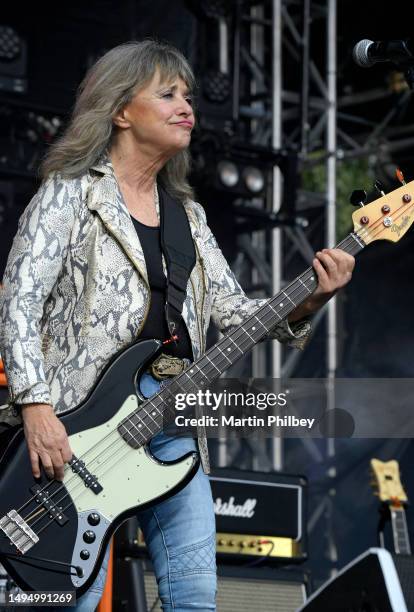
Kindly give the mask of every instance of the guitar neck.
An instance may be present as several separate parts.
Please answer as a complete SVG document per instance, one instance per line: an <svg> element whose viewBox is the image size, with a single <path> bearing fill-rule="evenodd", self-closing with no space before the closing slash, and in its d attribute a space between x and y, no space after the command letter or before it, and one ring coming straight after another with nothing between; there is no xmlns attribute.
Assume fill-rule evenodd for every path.
<svg viewBox="0 0 414 612"><path fill-rule="evenodd" d="M200 388L217 378L246 354L278 324L284 319L314 292L318 283L314 269L309 267L286 287L262 306L241 325L231 332L227 334L192 365L188 371L191 375L191 386L186 372L174 379L174 383L182 387L182 391L186 392L190 386ZM365 247L363 241L352 232L342 241L336 247L350 254L355 255Z"/></svg>
<svg viewBox="0 0 414 612"><path fill-rule="evenodd" d="M314 268L310 267L275 296L270 299L238 327L226 335L180 375L176 376L166 387L148 400L118 426L119 431L125 436L129 443L139 445L147 442L175 418L174 400L177 393L189 393L206 387L246 354L278 324L313 293L317 286L317 277ZM355 256L366 246L356 234L351 233L335 247Z"/></svg>
<svg viewBox="0 0 414 612"><path fill-rule="evenodd" d="M407 525L404 506L399 506L391 505L390 509L394 546L395 554L400 554L411 555L411 549Z"/></svg>

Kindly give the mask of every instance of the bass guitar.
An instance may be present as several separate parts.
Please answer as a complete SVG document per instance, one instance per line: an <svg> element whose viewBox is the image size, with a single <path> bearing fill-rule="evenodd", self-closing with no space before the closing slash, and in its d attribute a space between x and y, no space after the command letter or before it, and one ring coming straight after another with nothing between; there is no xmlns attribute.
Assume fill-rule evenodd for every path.
<svg viewBox="0 0 414 612"><path fill-rule="evenodd" d="M160 462L149 452L148 442L175 418L174 399L176 393L188 393L207 386L248 352L279 322L287 316L317 288L316 272L310 267L263 305L240 326L228 334L154 396L145 400L137 391L140 377L160 352L163 343L156 339L135 342L120 352L110 361L86 399L82 403L60 417L67 430L73 457L65 469L64 481L48 480L44 473L39 479L33 479L23 428L17 429L0 459L0 561L17 584L24 590L39 591L75 591L78 598L89 588L97 575L109 540L120 523L144 508L174 494L190 480L198 468L199 460L197 453L190 453L171 463ZM353 213L354 230L337 246L354 256L371 242L381 239L397 242L407 231L414 220L414 180L381 197ZM354 192L354 200L358 200L358 192Z"/></svg>

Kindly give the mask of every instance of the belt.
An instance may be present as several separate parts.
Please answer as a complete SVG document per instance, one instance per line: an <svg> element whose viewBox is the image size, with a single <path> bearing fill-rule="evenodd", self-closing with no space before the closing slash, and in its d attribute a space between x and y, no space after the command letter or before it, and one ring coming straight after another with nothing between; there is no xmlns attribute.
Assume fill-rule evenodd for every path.
<svg viewBox="0 0 414 612"><path fill-rule="evenodd" d="M149 371L156 380L161 380L181 374L191 363L189 359L185 358L180 358L162 353L157 359L153 362L149 368Z"/></svg>

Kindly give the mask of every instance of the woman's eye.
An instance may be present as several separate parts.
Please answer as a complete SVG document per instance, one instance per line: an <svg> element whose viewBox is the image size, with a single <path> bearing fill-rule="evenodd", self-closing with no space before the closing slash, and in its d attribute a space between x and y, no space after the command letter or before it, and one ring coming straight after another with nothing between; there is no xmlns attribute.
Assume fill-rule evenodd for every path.
<svg viewBox="0 0 414 612"><path fill-rule="evenodd" d="M163 99L164 98L173 98L174 95L173 92L166 92L162 94ZM190 96L185 96L185 100L186 100L188 104L192 105L193 103L193 98Z"/></svg>

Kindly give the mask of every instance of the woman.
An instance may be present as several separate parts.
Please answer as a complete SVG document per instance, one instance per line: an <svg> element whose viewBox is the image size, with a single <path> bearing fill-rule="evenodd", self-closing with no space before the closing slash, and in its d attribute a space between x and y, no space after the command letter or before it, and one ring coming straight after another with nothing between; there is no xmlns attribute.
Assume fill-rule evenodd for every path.
<svg viewBox="0 0 414 612"><path fill-rule="evenodd" d="M82 402L109 358L138 337L170 337L164 313L166 267L160 244L159 184L185 207L196 257L187 287L178 342L169 352L178 360L198 358L204 351L210 317L222 332L239 324L263 302L246 297L224 259L206 223L202 207L195 203L187 178L189 166L188 149L195 120L191 97L195 79L185 58L171 46L149 40L124 44L109 51L91 68L81 86L71 122L61 139L51 149L43 165L43 183L21 218L5 272L1 320L1 350L9 382L10 404L4 419L22 418L34 476L39 476L41 465L48 475L62 480L71 452L65 428L55 416ZM203 468L179 494L138 515L154 566L163 610L214 610L216 585L214 513L208 479L208 458L204 435L198 436ZM313 263L320 283L315 293L290 315L290 326L285 320L274 329L274 337L300 346L308 335L310 326L304 317L321 306L338 289L350 280L354 259L338 249L318 252ZM174 458L195 447L192 438L168 438L161 433L152 440L151 449L161 460ZM92 610L99 600L104 578L104 569L91 589L79 602L77 610ZM152 371L143 380L143 390L148 396L159 387ZM163 368L176 363L167 356Z"/></svg>

